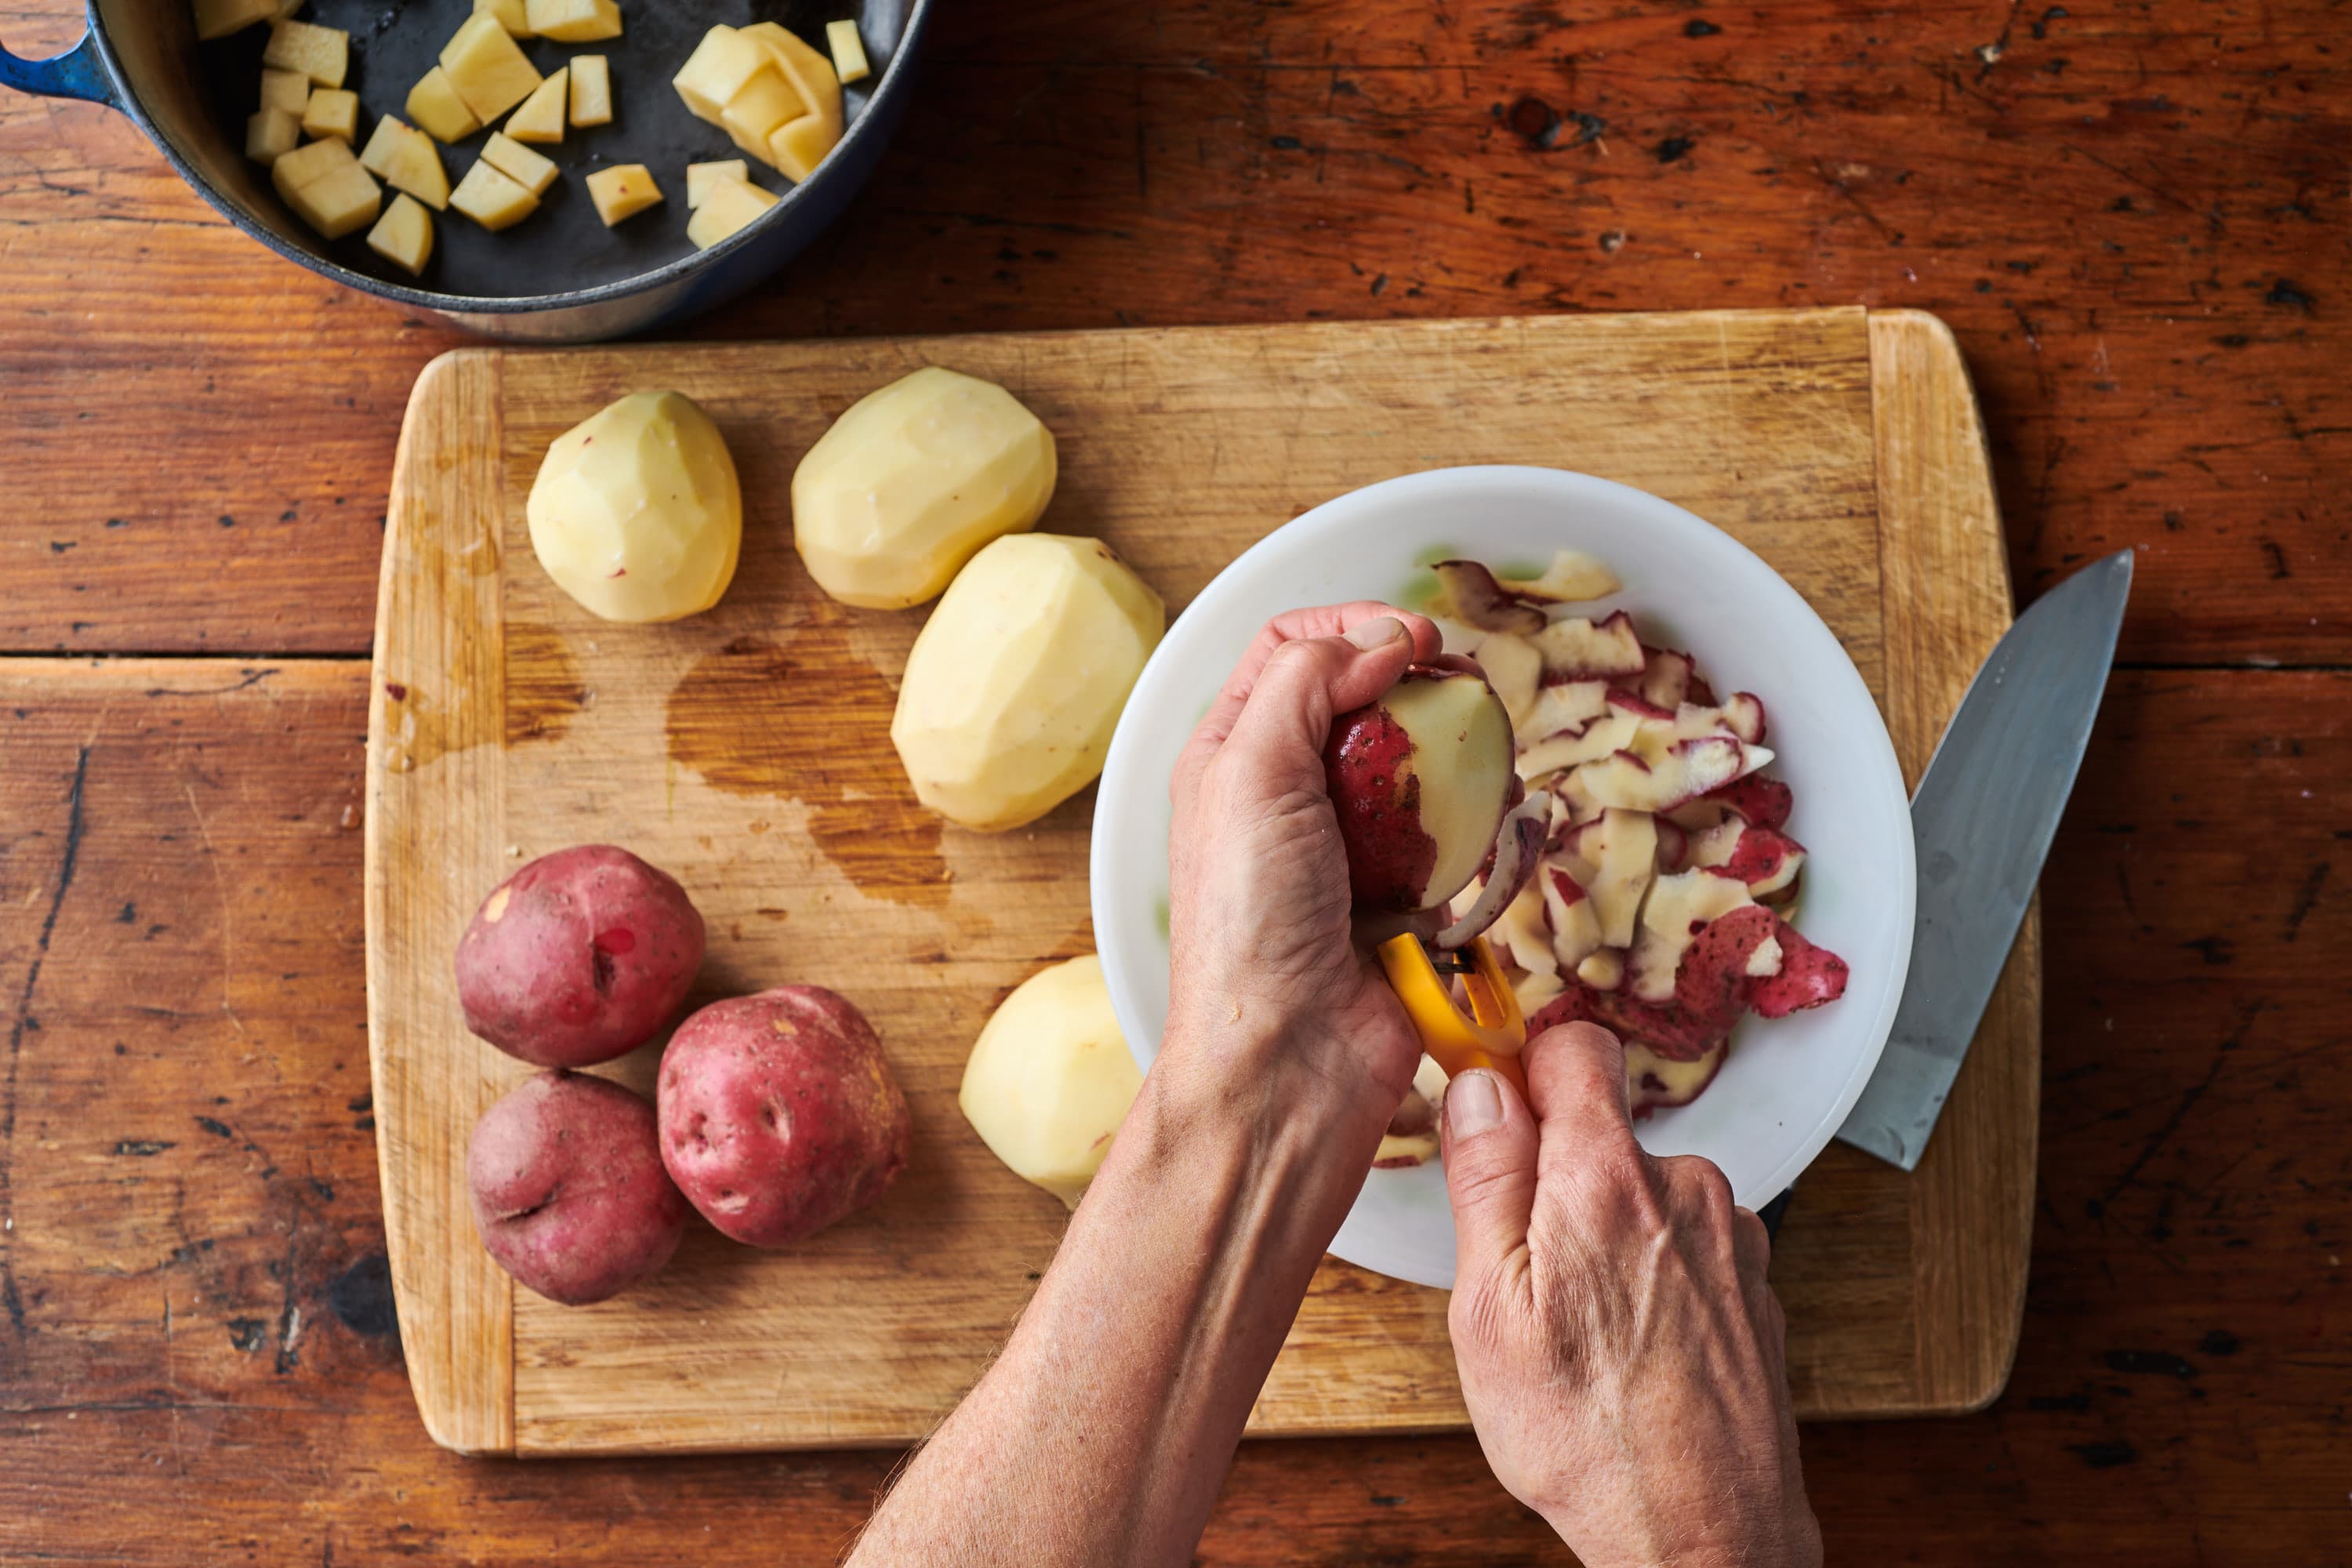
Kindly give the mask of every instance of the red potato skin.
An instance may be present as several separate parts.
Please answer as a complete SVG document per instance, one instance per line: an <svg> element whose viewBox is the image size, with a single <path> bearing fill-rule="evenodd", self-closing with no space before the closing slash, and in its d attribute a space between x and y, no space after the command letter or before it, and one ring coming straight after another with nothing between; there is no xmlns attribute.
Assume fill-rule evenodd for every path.
<svg viewBox="0 0 2352 1568"><path fill-rule="evenodd" d="M1347 859L1352 894L1359 908L1402 912L1418 910L1435 867L1438 847L1433 837L1419 826L1420 784L1412 770L1413 743L1406 731L1383 709L1374 704L1340 716L1334 723L1325 752L1326 775Z"/></svg>
<svg viewBox="0 0 2352 1568"><path fill-rule="evenodd" d="M455 961L459 998L469 1030L521 1060L543 1067L582 1068L614 1058L651 1038L676 1016L697 975L705 950L705 923L679 884L666 873L615 846L588 845L553 852L524 866L486 899L459 942Z"/></svg>
<svg viewBox="0 0 2352 1568"><path fill-rule="evenodd" d="M654 1108L626 1089L601 1079L552 1070L536 1074L494 1105L477 1124L468 1151L467 1178L476 1226L489 1257L522 1285L560 1304L576 1306L604 1300L658 1271L674 1255L684 1231L688 1206L661 1164Z"/></svg>
<svg viewBox="0 0 2352 1568"><path fill-rule="evenodd" d="M911 1138L910 1112L869 1023L849 1001L820 986L793 985L705 1006L678 1027L665 1052L657 1082L661 1158L687 1198L720 1233L747 1245L774 1248L805 1238L878 1199L909 1161Z"/></svg>

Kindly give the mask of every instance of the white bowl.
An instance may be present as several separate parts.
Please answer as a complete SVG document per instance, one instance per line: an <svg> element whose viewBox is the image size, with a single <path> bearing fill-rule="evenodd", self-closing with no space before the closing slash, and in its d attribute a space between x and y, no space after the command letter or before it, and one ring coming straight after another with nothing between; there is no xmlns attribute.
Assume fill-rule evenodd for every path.
<svg viewBox="0 0 2352 1568"><path fill-rule="evenodd" d="M1716 1080L1692 1106L1656 1112L1637 1128L1653 1154L1702 1153L1722 1167L1740 1204L1758 1208L1789 1186L1840 1127L1878 1060L1902 992L1912 941L1916 885L1906 795L1890 739L1871 694L1834 636L1793 588L1745 546L1677 505L1612 481L1549 468L1494 466L1434 470L1381 482L1328 501L1280 528L1236 559L1181 613L1139 678L1109 751L1094 816L1090 893L1097 943L1118 1018L1143 1068L1157 1057L1169 1005L1168 895L1169 778L1188 732L1264 621L1292 607L1361 599L1412 603L1434 581L1423 563L1454 555L1531 571L1566 546L1597 554L1622 577L1624 591L1591 613L1627 606L1648 641L1688 649L1717 691L1752 690L1764 700L1775 772L1794 792L1790 832L1811 850L1798 923L1807 936L1847 959L1852 979L1840 1002L1779 1021L1748 1020ZM1452 1286L1455 1247L1441 1167L1435 1161L1408 1171L1373 1171L1330 1249L1347 1261L1421 1285Z"/></svg>

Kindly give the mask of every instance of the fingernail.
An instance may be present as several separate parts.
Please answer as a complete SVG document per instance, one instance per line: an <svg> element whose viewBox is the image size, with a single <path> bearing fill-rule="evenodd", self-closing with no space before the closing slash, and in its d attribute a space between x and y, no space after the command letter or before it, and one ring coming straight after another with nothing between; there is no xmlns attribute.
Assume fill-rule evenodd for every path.
<svg viewBox="0 0 2352 1568"><path fill-rule="evenodd" d="M1448 1130L1456 1141L1475 1136L1499 1124L1504 1113L1498 1089L1494 1075L1482 1069L1466 1073L1450 1082L1443 1101Z"/></svg>
<svg viewBox="0 0 2352 1568"><path fill-rule="evenodd" d="M1405 627L1393 616L1381 616L1359 624L1348 629L1344 637L1360 649L1370 650L1381 647L1406 636Z"/></svg>

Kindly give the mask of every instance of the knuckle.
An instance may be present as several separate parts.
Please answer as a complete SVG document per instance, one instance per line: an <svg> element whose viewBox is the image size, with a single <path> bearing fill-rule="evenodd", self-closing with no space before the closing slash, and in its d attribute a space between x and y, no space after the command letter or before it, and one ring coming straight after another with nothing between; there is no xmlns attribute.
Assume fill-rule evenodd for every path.
<svg viewBox="0 0 2352 1568"><path fill-rule="evenodd" d="M1730 1183L1717 1164L1700 1155L1679 1155L1664 1162L1672 1194L1695 1210L1697 1216L1730 1233L1734 1205Z"/></svg>
<svg viewBox="0 0 2352 1568"><path fill-rule="evenodd" d="M1608 1190L1628 1191L1648 1187L1653 1163L1628 1131L1625 1137L1580 1141L1567 1152L1567 1158L1580 1170L1584 1178Z"/></svg>
<svg viewBox="0 0 2352 1568"><path fill-rule="evenodd" d="M1262 679L1265 677L1291 679L1314 672L1321 662L1321 651L1311 639L1285 640L1276 647L1266 660Z"/></svg>

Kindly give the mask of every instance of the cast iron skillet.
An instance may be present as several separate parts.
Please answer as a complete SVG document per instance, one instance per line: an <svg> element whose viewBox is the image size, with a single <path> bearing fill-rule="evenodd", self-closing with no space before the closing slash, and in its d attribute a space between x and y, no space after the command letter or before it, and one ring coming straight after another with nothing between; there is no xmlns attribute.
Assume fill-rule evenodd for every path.
<svg viewBox="0 0 2352 1568"><path fill-rule="evenodd" d="M679 320L737 294L781 267L835 217L873 169L904 110L930 0L621 0L625 36L599 44L521 43L543 72L574 53L603 53L612 61L614 123L568 132L562 146L539 148L566 171L529 219L492 235L453 210L435 215L436 253L418 280L367 250L362 232L325 242L282 205L262 167L243 157L245 119L257 104L264 26L198 44L188 0L89 0L88 32L71 51L48 60L27 61L0 49L0 86L113 105L139 123L184 178L236 225L284 256L346 285L498 339L571 342L614 336ZM846 134L807 182L795 187L755 162L754 180L783 198L747 228L704 253L686 240L685 163L740 156L722 131L690 117L668 80L711 24L777 20L821 48L825 22L855 16L875 74L845 89ZM362 137L385 112L404 117L405 94L472 9L471 0L308 0L299 18L351 31L352 66L345 86L361 96ZM666 195L662 205L605 230L579 176L613 163L645 163ZM442 152L453 186L478 156L486 131Z"/></svg>

